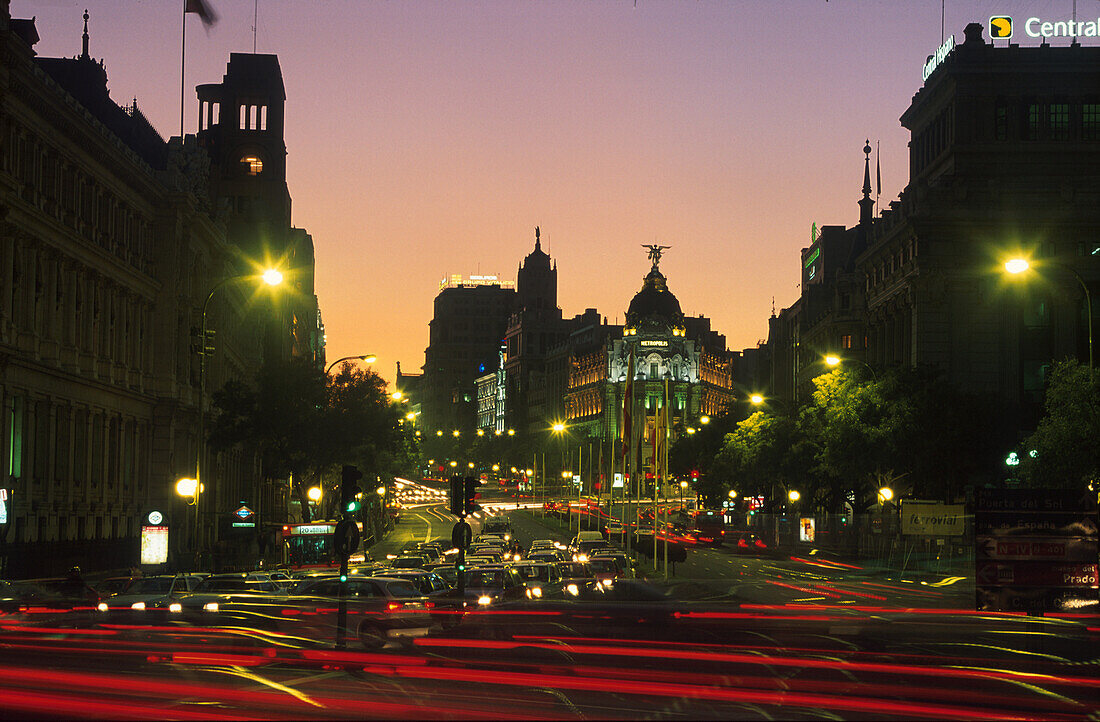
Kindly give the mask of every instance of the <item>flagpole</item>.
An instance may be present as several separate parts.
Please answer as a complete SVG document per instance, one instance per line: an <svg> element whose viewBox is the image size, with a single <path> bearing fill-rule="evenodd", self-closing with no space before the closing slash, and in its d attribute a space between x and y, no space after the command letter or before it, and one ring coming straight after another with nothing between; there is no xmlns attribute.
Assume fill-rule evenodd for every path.
<svg viewBox="0 0 1100 722"><path fill-rule="evenodd" d="M668 454L670 443L670 428L669 403L669 382L667 377L665 381L664 398L664 424L665 428L663 449L662 450L662 480L667 484L668 474ZM668 581L668 542L667 539L664 545L664 579Z"/></svg>
<svg viewBox="0 0 1100 722"><path fill-rule="evenodd" d="M186 11L187 7L186 0L183 0L183 6L181 40L181 75L180 98L180 136L182 145L184 137L185 87L185 61L186 39Z"/></svg>

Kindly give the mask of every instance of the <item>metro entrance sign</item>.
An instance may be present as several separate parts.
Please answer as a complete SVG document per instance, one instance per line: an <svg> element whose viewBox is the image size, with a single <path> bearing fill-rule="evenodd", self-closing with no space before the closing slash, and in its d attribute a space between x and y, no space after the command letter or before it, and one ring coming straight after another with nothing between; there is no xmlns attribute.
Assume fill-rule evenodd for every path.
<svg viewBox="0 0 1100 722"><path fill-rule="evenodd" d="M1082 490L1012 489L1008 490L980 490L975 514L976 604L979 611L1024 611L1035 612L1095 609L1100 599L1100 585L1097 570L1098 531L1096 494Z"/></svg>

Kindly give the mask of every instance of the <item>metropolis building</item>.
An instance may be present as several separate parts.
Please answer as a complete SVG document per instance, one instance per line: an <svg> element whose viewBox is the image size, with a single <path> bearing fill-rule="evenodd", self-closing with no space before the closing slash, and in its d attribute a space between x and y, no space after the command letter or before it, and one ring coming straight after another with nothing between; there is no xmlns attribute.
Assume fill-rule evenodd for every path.
<svg viewBox="0 0 1100 722"><path fill-rule="evenodd" d="M266 355L307 355L313 363L323 363L323 342L312 284L312 251L306 233L288 228L289 204L270 227L284 229L277 257L301 292L294 303L270 304L248 284L229 283L210 293L223 280L255 273L242 206L263 195L234 157L242 148L231 142L219 149L209 142L216 121L203 124L200 136L163 140L134 103L122 107L109 98L105 65L91 56L87 13L80 55L69 58L41 58L33 50L39 38L34 20L11 19L7 0L0 0L0 491L0 576L55 575L74 562L89 570L137 565L140 530L153 512L169 527L170 563L192 564L178 555L192 545L193 512L173 490L178 479L195 475L200 392L195 333L208 297L207 327L215 331L213 355L208 356L204 411L211 413L211 394L230 379L249 380ZM256 539L223 539L220 530L243 499L268 523L281 517L277 485L264 483L255 451L239 448L216 454L207 447L202 463L207 490L200 545L227 560L235 549L256 549ZM261 152L270 148L272 186L286 189L281 154L281 96L272 95L268 136L251 134ZM245 91L220 97L222 121L239 118ZM251 97L265 97L271 83L246 91ZM231 190L229 178L236 174L241 183Z"/></svg>

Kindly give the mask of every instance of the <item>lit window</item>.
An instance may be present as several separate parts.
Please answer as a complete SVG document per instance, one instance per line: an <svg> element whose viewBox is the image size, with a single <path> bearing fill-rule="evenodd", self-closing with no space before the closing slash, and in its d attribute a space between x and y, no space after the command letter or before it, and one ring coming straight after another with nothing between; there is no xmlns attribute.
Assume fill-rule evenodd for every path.
<svg viewBox="0 0 1100 722"><path fill-rule="evenodd" d="M843 335L841 338L841 347L845 349L852 349L852 335Z"/></svg>
<svg viewBox="0 0 1100 722"><path fill-rule="evenodd" d="M263 162L258 156L243 156L240 161L243 168L246 173L253 176L258 175L263 172Z"/></svg>

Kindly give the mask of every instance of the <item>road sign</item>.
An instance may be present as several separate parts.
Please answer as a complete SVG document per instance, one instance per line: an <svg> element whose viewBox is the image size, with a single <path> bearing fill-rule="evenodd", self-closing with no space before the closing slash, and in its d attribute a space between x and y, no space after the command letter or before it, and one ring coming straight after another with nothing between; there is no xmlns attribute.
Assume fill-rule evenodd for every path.
<svg viewBox="0 0 1100 722"><path fill-rule="evenodd" d="M981 512L975 524L975 534L1002 537L1026 536L1031 537L1047 536L1058 537L1095 537L1097 533L1097 519L1085 512L1038 512L997 511L993 512Z"/></svg>
<svg viewBox="0 0 1100 722"><path fill-rule="evenodd" d="M976 562L976 581L978 585L995 586L1047 586L1081 588L1096 588L1098 584L1097 564L1058 564L1047 562L1016 562L1012 563L994 562Z"/></svg>
<svg viewBox="0 0 1100 722"><path fill-rule="evenodd" d="M451 541L456 548L464 550L468 548L472 540L472 529L469 523L461 520L453 526Z"/></svg>
<svg viewBox="0 0 1100 722"><path fill-rule="evenodd" d="M977 560L1018 561L1086 562L1096 560L1097 556L1095 540L1083 537L1075 538L1064 537L1060 538L1025 538L1019 537L1009 538L987 537L980 537L976 544L976 556Z"/></svg>
<svg viewBox="0 0 1100 722"><path fill-rule="evenodd" d="M337 522L333 534L334 549L339 556L345 559L358 549L360 541L360 535L357 524L353 521L348 519L344 519Z"/></svg>
<svg viewBox="0 0 1100 722"><path fill-rule="evenodd" d="M932 501L912 500L901 500L901 530L903 535L934 536L961 536L965 529L965 505L950 505Z"/></svg>
<svg viewBox="0 0 1100 722"><path fill-rule="evenodd" d="M978 496L975 515L976 603L980 611L1066 611L1096 606L1100 599L1097 570L1098 529L1096 495L1082 490L1011 489L1007 490L981 490Z"/></svg>
<svg viewBox="0 0 1100 722"><path fill-rule="evenodd" d="M254 512L251 509L244 505L243 505L233 512L235 516L236 516L243 521L246 520L253 515Z"/></svg>

